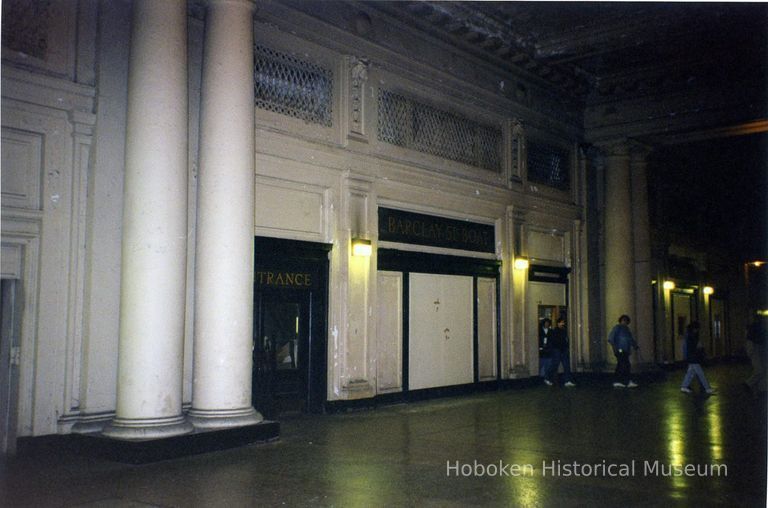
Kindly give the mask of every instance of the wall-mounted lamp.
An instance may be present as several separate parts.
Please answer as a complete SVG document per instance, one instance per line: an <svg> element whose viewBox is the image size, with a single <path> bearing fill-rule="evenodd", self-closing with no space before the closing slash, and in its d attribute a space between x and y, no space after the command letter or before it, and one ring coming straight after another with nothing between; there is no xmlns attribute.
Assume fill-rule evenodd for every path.
<svg viewBox="0 0 768 508"><path fill-rule="evenodd" d="M710 286L704 286L702 291L704 295L712 295L714 292L714 288Z"/></svg>
<svg viewBox="0 0 768 508"><path fill-rule="evenodd" d="M522 257L517 257L514 261L514 268L518 270L525 270L529 268L529 262L528 258Z"/></svg>
<svg viewBox="0 0 768 508"><path fill-rule="evenodd" d="M372 256L372 245L370 240L366 239L356 238L352 238L352 252L353 256L368 257Z"/></svg>
<svg viewBox="0 0 768 508"><path fill-rule="evenodd" d="M664 281L663 285L663 289L667 290L671 290L675 289L676 286L674 282L672 281L666 280L668 281Z"/></svg>

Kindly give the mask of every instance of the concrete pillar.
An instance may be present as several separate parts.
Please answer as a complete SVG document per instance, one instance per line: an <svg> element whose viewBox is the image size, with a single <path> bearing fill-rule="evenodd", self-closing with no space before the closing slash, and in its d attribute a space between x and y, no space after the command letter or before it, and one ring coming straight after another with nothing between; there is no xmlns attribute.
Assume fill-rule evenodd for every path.
<svg viewBox="0 0 768 508"><path fill-rule="evenodd" d="M649 148L639 144L634 144L630 150L631 194L632 204L634 270L635 304L633 319L633 331L635 338L640 346L640 362L646 364L654 364L653 289L651 283L653 277L651 263L651 249L647 181L647 159Z"/></svg>
<svg viewBox="0 0 768 508"><path fill-rule="evenodd" d="M181 434L194 430L182 415L182 385L185 291L187 215L187 8L184 0L138 0L134 3L129 71L125 166L118 377L116 418L104 431L105 435L122 439L146 439Z"/></svg>
<svg viewBox="0 0 768 508"><path fill-rule="evenodd" d="M201 112L200 166L198 188L198 210L195 280L195 319L193 397L189 416L195 427L214 428L232 427L257 423L263 419L252 406L253 293L254 189L254 111L252 2L245 0L213 0L208 4L204 45Z"/></svg>
<svg viewBox="0 0 768 508"><path fill-rule="evenodd" d="M604 222L605 278L605 310L606 330L610 330L617 322L620 315L627 314L632 318L633 334L636 329L634 294L635 279L634 272L634 251L633 238L631 181L630 176L630 160L627 144L621 142L601 147L605 158L605 199ZM607 360L612 361L614 357L609 353Z"/></svg>

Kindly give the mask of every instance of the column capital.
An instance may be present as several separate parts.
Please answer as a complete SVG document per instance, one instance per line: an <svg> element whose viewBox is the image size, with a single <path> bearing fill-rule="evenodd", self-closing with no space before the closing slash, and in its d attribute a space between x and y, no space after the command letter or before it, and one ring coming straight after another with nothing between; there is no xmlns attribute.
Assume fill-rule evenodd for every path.
<svg viewBox="0 0 768 508"><path fill-rule="evenodd" d="M594 144L593 148L599 151L600 154L606 157L620 157L629 155L629 138L613 138L615 139L605 140Z"/></svg>
<svg viewBox="0 0 768 508"><path fill-rule="evenodd" d="M508 118L508 120L510 127L510 132L514 135L523 136L525 133L525 128L522 120L516 117Z"/></svg>
<svg viewBox="0 0 768 508"><path fill-rule="evenodd" d="M244 7L248 8L253 11L255 9L255 5L253 0L203 0L205 7L223 6L227 5L231 6Z"/></svg>
<svg viewBox="0 0 768 508"><path fill-rule="evenodd" d="M645 158L654 148L653 146L642 142L632 138L623 137L621 138L615 138L608 140L604 140L585 147L585 151L596 150L602 155L608 157L622 157L631 156L633 159L638 158Z"/></svg>
<svg viewBox="0 0 768 508"><path fill-rule="evenodd" d="M506 213L508 218L513 224L518 225L522 224L527 222L527 218L529 210L513 205L508 205Z"/></svg>
<svg viewBox="0 0 768 508"><path fill-rule="evenodd" d="M631 140L629 144L629 152L633 163L641 162L645 162L649 154L653 151L654 147L651 145L634 140Z"/></svg>

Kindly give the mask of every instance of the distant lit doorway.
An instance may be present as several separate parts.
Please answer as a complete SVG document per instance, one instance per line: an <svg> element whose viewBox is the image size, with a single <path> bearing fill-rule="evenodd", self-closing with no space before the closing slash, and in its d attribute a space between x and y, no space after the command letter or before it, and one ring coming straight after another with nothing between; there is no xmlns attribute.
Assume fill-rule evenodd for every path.
<svg viewBox="0 0 768 508"><path fill-rule="evenodd" d="M726 302L723 298L710 297L710 317L712 344L712 355L717 357L728 356L732 354L730 340L726 333L727 328L726 317Z"/></svg>
<svg viewBox="0 0 768 508"><path fill-rule="evenodd" d="M568 320L568 269L556 267L534 265L529 268L529 280L526 295L526 321L528 352L531 362L529 368L534 375L542 373L542 364L539 355L539 330L542 326L544 319L550 319L551 327L555 327L557 320L561 318L566 319L566 327L570 324ZM579 357L572 349L570 358ZM569 346L574 347L573 340Z"/></svg>
<svg viewBox="0 0 768 508"><path fill-rule="evenodd" d="M695 296L690 290L673 290L671 294L672 331L673 345L673 361L681 361L685 360L683 352L684 337L687 326L696 319Z"/></svg>

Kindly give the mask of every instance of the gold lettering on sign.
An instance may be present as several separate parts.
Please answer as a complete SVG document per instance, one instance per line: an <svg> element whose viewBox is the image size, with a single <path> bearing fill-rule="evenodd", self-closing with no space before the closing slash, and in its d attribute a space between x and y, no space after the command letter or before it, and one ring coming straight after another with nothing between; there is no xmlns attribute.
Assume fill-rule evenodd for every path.
<svg viewBox="0 0 768 508"><path fill-rule="evenodd" d="M489 233L466 227L459 227L451 225L445 225L418 220L400 219L393 217L389 217L387 221L387 229L388 233L406 236L423 238L442 241L457 242L471 245L484 246L488 244L491 240Z"/></svg>
<svg viewBox="0 0 768 508"><path fill-rule="evenodd" d="M256 278L259 285L282 287L310 287L312 284L312 277L310 273L294 272L283 272L261 271L256 271Z"/></svg>

